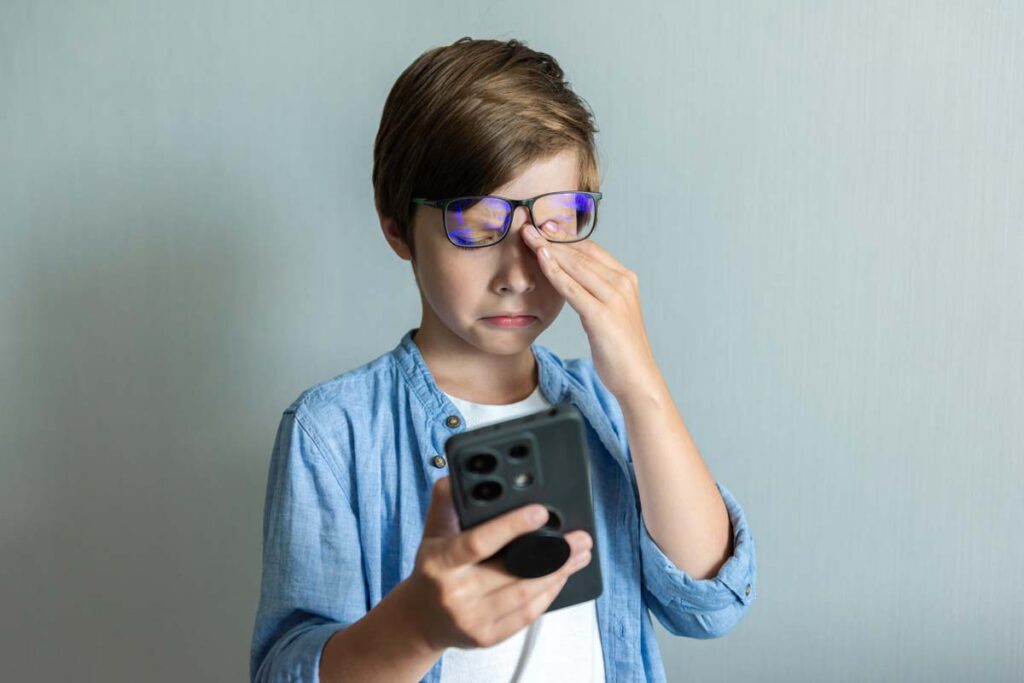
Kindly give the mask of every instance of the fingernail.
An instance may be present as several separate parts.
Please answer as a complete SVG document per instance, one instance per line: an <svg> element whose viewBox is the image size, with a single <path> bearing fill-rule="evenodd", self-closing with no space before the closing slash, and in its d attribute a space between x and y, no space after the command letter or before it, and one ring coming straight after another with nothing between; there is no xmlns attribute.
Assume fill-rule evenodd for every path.
<svg viewBox="0 0 1024 683"><path fill-rule="evenodd" d="M532 506L528 513L528 516L531 522L535 523L543 521L549 516L546 508L542 506Z"/></svg>
<svg viewBox="0 0 1024 683"><path fill-rule="evenodd" d="M548 231L551 232L555 232L558 230L557 229L553 224L549 222L550 223L545 223L543 227Z"/></svg>

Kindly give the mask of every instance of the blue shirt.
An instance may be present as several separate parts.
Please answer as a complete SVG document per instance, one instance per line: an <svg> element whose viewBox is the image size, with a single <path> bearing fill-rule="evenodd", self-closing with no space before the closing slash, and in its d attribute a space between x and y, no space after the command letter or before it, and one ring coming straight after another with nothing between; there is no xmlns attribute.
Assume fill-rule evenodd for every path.
<svg viewBox="0 0 1024 683"><path fill-rule="evenodd" d="M358 620L412 572L434 483L449 473L443 457L446 438L466 430L464 418L436 384L413 338L411 328L392 350L363 365L307 389L283 412L271 455L263 520L263 565L261 591L251 645L250 673L253 681L318 681L321 650L333 634ZM649 535L640 511L640 500L621 407L599 378L590 358L564 360L534 341L541 392L550 403L572 403L585 418L596 522L595 547L599 551L604 585L596 604L606 675L613 681L666 681L651 618L652 613L671 634L701 639L720 637L736 626L756 596L756 562L754 541L739 503L723 485L716 481L731 520L735 551L714 578L697 580L673 564ZM437 683L443 661L441 657L422 680Z"/></svg>

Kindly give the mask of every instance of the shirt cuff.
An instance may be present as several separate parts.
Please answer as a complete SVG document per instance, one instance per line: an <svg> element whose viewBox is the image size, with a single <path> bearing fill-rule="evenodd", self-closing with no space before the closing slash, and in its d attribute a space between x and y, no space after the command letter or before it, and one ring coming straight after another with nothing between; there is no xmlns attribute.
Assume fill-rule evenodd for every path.
<svg viewBox="0 0 1024 683"><path fill-rule="evenodd" d="M251 672L252 681L258 683L284 681L318 681L320 660L326 643L337 632L346 627L342 623L326 622L298 628L280 638L272 649L263 659L258 670Z"/></svg>
<svg viewBox="0 0 1024 683"><path fill-rule="evenodd" d="M644 579L653 597L663 605L689 613L701 613L723 609L738 602L745 606L756 598L756 556L754 542L749 529L744 511L733 495L721 484L715 481L727 509L731 522L734 546L734 552L721 567L717 576L709 579L695 579L674 564L652 538L641 515L641 557Z"/></svg>

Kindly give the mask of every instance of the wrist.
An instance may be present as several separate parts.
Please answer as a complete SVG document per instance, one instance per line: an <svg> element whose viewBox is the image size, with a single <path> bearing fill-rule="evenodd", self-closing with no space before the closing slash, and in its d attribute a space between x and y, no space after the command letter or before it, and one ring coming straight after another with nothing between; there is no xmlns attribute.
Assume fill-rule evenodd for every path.
<svg viewBox="0 0 1024 683"><path fill-rule="evenodd" d="M410 593L407 582L401 582L361 619L336 633L325 645L320 662L320 682L354 680L393 683L397 681L419 681L437 662L444 650L432 646L422 627L422 615L416 613L415 591Z"/></svg>
<svg viewBox="0 0 1024 683"><path fill-rule="evenodd" d="M396 625L407 647L412 649L419 657L439 659L447 647L434 641L434 634L428 624L423 618L427 611L426 601L420 597L417 587L409 577L397 584L395 588L382 599L382 604L387 601L389 616Z"/></svg>
<svg viewBox="0 0 1024 683"><path fill-rule="evenodd" d="M673 403L670 390L662 377L658 374L639 375L628 388L616 394L616 398L624 412L629 411L644 411L665 406Z"/></svg>

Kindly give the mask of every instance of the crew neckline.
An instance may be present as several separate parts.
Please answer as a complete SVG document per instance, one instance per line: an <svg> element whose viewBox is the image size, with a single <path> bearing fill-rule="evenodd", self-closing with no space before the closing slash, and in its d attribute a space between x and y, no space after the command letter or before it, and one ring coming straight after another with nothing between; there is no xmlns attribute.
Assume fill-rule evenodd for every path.
<svg viewBox="0 0 1024 683"><path fill-rule="evenodd" d="M537 385L534 389L528 396L520 400L511 403L503 404L495 404L476 402L458 397L441 390L453 402L487 408L508 408L520 405L531 401L540 393L541 389L539 381Z"/></svg>

